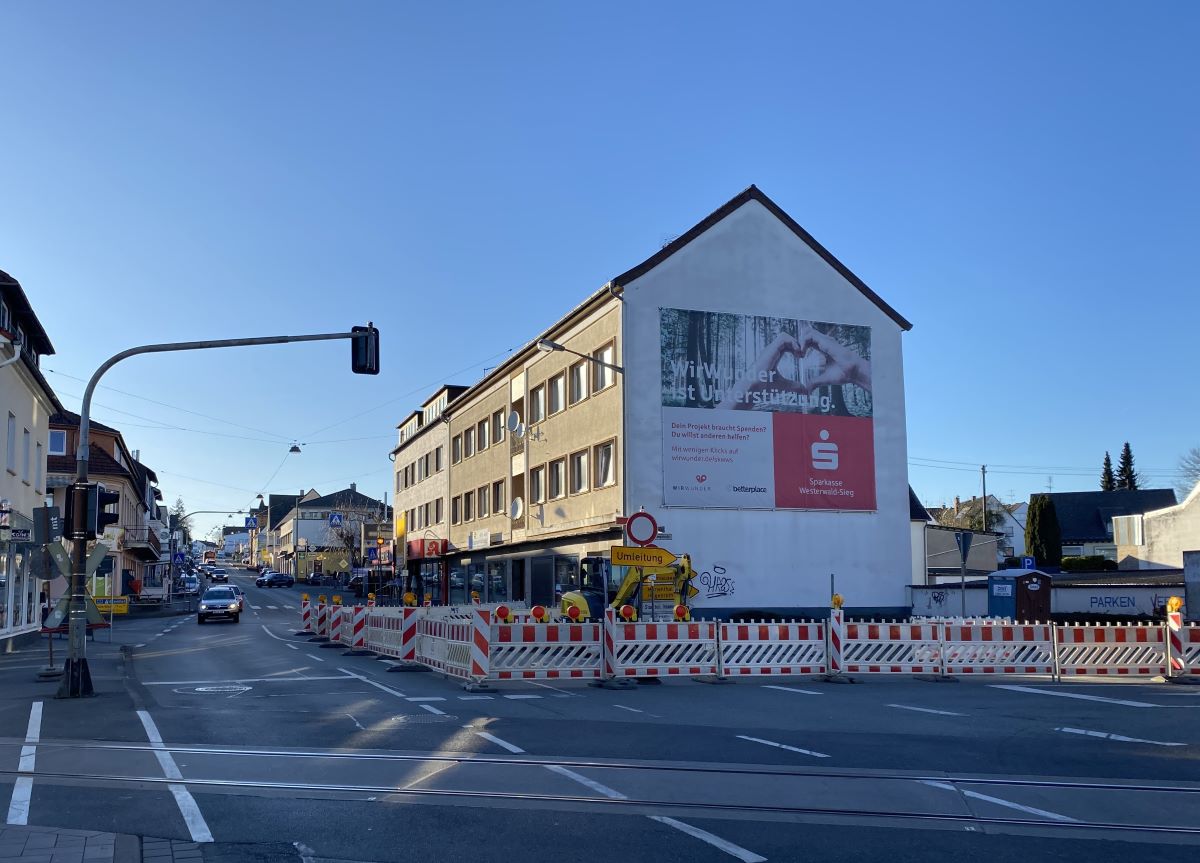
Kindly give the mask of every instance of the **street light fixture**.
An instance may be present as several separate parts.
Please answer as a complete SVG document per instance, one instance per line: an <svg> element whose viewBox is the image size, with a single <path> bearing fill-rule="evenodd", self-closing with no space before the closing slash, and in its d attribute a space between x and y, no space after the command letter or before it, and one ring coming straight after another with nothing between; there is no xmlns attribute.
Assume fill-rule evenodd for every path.
<svg viewBox="0 0 1200 863"><path fill-rule="evenodd" d="M584 354L566 347L563 345L547 338L542 338L535 344L538 350L546 353L559 352L566 352L584 359L594 364L612 369L616 372L623 374L624 370L622 366L606 362L588 354Z"/></svg>

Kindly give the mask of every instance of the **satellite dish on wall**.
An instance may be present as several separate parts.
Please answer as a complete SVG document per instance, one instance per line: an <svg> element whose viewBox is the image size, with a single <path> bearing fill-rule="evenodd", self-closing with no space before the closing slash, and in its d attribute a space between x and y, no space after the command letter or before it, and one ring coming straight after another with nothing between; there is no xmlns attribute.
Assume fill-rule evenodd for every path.
<svg viewBox="0 0 1200 863"><path fill-rule="evenodd" d="M524 514L524 503L522 497L515 497L511 502L509 509L510 509L510 519L517 520Z"/></svg>
<svg viewBox="0 0 1200 863"><path fill-rule="evenodd" d="M518 439L522 439L525 435L526 429L525 425L522 423L518 423L516 427L513 431L513 435Z"/></svg>
<svg viewBox="0 0 1200 863"><path fill-rule="evenodd" d="M515 433L521 425L521 419L517 411L513 410L508 415L506 419L506 427L508 431Z"/></svg>

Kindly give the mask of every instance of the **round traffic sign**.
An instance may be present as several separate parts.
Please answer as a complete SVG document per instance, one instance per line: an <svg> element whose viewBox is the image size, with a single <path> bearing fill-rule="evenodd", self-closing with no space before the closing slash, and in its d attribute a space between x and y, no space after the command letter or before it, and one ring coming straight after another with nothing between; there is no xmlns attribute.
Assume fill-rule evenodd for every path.
<svg viewBox="0 0 1200 863"><path fill-rule="evenodd" d="M654 542L658 535L658 526L656 521L650 513L644 511L640 511L628 517L625 526L626 533L632 543L645 546Z"/></svg>

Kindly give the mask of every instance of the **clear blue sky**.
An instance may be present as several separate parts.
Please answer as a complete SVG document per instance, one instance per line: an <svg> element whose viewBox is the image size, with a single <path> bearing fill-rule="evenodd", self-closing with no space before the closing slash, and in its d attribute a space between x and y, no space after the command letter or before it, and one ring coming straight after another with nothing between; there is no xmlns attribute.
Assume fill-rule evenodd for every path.
<svg viewBox="0 0 1200 863"><path fill-rule="evenodd" d="M978 491L977 464L989 463L989 491L1020 500L1037 491L1095 488L1103 453L1131 440L1138 465L1155 485L1171 485L1178 456L1200 442L1200 388L1196 375L1197 282L1200 7L1193 3L689 3L7 3L0 10L5 49L0 177L0 266L22 281L58 350L47 375L68 407L77 408L85 379L104 357L139 342L337 330L372 319L382 328L384 372L377 378L351 376L345 343L132 359L108 374L106 384L165 405L101 389L96 418L118 426L158 474L169 503L182 494L190 509L245 507L259 491L336 490L353 481L376 497L389 490L395 423L438 383L469 383L583 297L755 182L916 326L905 338L911 484L932 504ZM305 444L303 455L284 457L293 438Z"/></svg>

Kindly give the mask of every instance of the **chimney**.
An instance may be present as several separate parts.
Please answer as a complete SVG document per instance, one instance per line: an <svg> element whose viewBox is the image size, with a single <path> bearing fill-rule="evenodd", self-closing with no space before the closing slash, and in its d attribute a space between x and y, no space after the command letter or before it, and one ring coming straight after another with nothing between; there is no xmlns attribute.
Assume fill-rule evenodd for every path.
<svg viewBox="0 0 1200 863"><path fill-rule="evenodd" d="M954 502L954 511L956 516L959 516L961 504L959 496L956 495Z"/></svg>
<svg viewBox="0 0 1200 863"><path fill-rule="evenodd" d="M352 494L356 492L356 483L352 482L351 482L349 487Z"/></svg>

